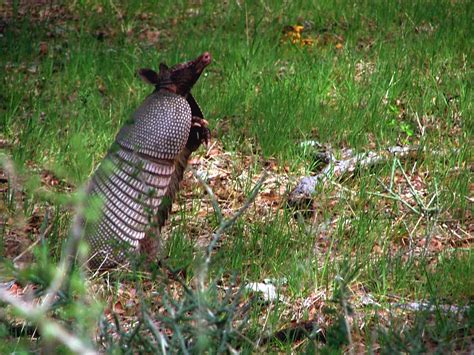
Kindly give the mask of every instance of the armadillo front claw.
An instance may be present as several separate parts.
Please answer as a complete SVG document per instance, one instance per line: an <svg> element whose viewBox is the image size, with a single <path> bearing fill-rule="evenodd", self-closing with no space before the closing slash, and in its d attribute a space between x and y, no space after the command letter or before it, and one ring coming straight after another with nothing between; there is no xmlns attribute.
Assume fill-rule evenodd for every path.
<svg viewBox="0 0 474 355"><path fill-rule="evenodd" d="M191 125L194 127L207 127L209 123L208 122L208 121L204 119L199 117L193 116L192 118Z"/></svg>
<svg viewBox="0 0 474 355"><path fill-rule="evenodd" d="M211 136L210 131L208 128L208 121L204 119L199 117L193 116L191 123L191 128L188 140L186 145L189 150L193 151L197 150L200 145L203 144L208 148Z"/></svg>
<svg viewBox="0 0 474 355"><path fill-rule="evenodd" d="M211 137L210 131L206 126L205 129L203 133L205 134L203 138L202 136L202 145L203 143L207 150L208 149L210 145L210 141Z"/></svg>

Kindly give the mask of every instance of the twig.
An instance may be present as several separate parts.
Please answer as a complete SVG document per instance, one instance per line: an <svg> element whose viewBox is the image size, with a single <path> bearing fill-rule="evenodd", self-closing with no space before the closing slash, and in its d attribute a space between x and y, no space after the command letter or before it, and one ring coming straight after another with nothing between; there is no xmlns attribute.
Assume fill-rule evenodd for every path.
<svg viewBox="0 0 474 355"><path fill-rule="evenodd" d="M16 200L14 207L16 212L18 212L18 206L21 206L21 198L19 194L21 190L21 186L19 177L16 173L16 170L13 162L9 156L4 154L0 152L0 164L3 169L8 180L9 185L10 189L10 196ZM19 212L22 213L22 209Z"/></svg>
<svg viewBox="0 0 474 355"><path fill-rule="evenodd" d="M395 192L389 187L384 184L378 177L377 180L382 186L390 195L386 195L377 193L374 193L370 192L372 195L384 198L387 198L395 200L401 203L409 209L414 213L418 215L422 215L422 213L409 204L409 203L400 197L400 195Z"/></svg>
<svg viewBox="0 0 474 355"><path fill-rule="evenodd" d="M46 292L42 303L36 310L36 312L44 314L49 310L58 291L62 288L66 275L70 273L72 269L72 265L77 253L78 245L82 237L84 230L83 211L84 213L84 202L85 196L84 191L80 190L78 195L80 199L76 208L76 215L64 250L57 268L55 276Z"/></svg>
<svg viewBox="0 0 474 355"><path fill-rule="evenodd" d="M24 318L33 322L45 330L54 337L69 347L72 351L83 354L91 354L96 352L85 345L76 337L66 331L63 327L46 316L47 313L50 309L56 295L63 285L66 276L71 269L72 261L77 253L77 246L82 235L83 229L82 219L77 217L74 223L60 262L57 267L56 273L49 287L45 292L45 296L40 306L34 306L13 296L4 290L0 290L0 298L14 307ZM83 201L81 200L78 205L78 215L82 215ZM43 233L45 235L48 231L47 227Z"/></svg>
<svg viewBox="0 0 474 355"><path fill-rule="evenodd" d="M266 177L266 172L264 171L262 175L252 190L244 205L229 219L225 219L223 216L214 193L208 184L196 174L195 175L203 186L204 186L210 198L219 221L219 228L212 234L212 238L207 248L204 262L202 263L198 278L197 279L197 285L199 289L204 290L204 282L207 276L212 253L216 245L222 236L226 229L230 228L237 220L250 206L255 199ZM206 310L202 309L203 305L200 301L198 307L204 315Z"/></svg>
<svg viewBox="0 0 474 355"><path fill-rule="evenodd" d="M213 250L225 231L227 229L231 227L244 212L248 209L255 199L263 183L266 178L266 172L264 172L252 190L244 205L229 219L221 219L220 224L217 230L213 234L211 241L208 246L206 255L205 264L206 270L211 260L211 255ZM205 187L207 185L203 182ZM207 186L209 189L211 187Z"/></svg>
<svg viewBox="0 0 474 355"><path fill-rule="evenodd" d="M266 330L267 325L271 312L267 312L265 318L263 325L263 326L261 329L259 337L256 342L255 344L255 348L258 348L261 342L262 342L262 338Z"/></svg>
<svg viewBox="0 0 474 355"><path fill-rule="evenodd" d="M161 333L153 322L153 321L146 311L143 310L143 315L146 325L151 332L156 341L160 344L161 348L162 354L167 354L166 350L168 346L168 344L166 340L166 337Z"/></svg>
<svg viewBox="0 0 474 355"><path fill-rule="evenodd" d="M192 172L195 177L203 186L208 194L215 213L220 224L223 220L223 215L218 203L217 199L214 193L210 187L199 175L195 169L192 169Z"/></svg>
<svg viewBox="0 0 474 355"><path fill-rule="evenodd" d="M17 256L13 259L13 263L15 263L22 258L25 254L29 252L41 241L42 241L51 230L53 226L53 224L52 223L48 225L47 226L48 220L48 214L46 211L45 219L43 224L46 224L46 226L35 241L28 246L28 247Z"/></svg>
<svg viewBox="0 0 474 355"><path fill-rule="evenodd" d="M418 112L415 112L415 116L417 121L417 125L418 124L421 136L422 138L425 134L425 128L422 124L419 118Z"/></svg>
<svg viewBox="0 0 474 355"><path fill-rule="evenodd" d="M411 182L406 173L405 170L398 159L395 159L396 162L403 176L409 187L411 193L417 203L419 207L422 211L426 211L426 207L420 197L418 193Z"/></svg>
<svg viewBox="0 0 474 355"><path fill-rule="evenodd" d="M41 334L53 337L54 338L62 343L66 346L73 352L79 354L88 354L86 355L98 354L96 350L90 347L79 338L65 329L57 322L47 317L41 312L39 312L40 307L35 307L28 303L14 296L4 289L0 289L0 300L10 305L24 318L37 324L41 330Z"/></svg>
<svg viewBox="0 0 474 355"><path fill-rule="evenodd" d="M63 285L66 276L71 267L72 263L77 251L77 246L82 235L83 229L83 222L77 218L73 226L60 262L57 268L56 273L49 287L46 291L45 296L40 306L35 306L14 296L4 289L0 289L0 300L9 304L25 319L37 324L42 330L41 334L46 334L56 339L68 347L71 351L81 354L96 354L97 352L84 343L81 339L69 332L61 325L46 315L50 308L57 293ZM17 187L13 165L10 159L1 155L0 162L4 167L6 171L11 174L13 188ZM39 242L51 229L52 225L48 225L44 230L38 239ZM83 199L82 197L78 205L79 214L82 214L83 206ZM14 259L17 260L33 247L33 245Z"/></svg>

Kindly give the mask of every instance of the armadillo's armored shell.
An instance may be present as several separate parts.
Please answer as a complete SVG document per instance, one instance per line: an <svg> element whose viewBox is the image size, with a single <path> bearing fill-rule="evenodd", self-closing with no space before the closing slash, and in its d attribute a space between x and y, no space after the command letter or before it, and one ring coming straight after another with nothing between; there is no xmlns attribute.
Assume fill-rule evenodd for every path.
<svg viewBox="0 0 474 355"><path fill-rule="evenodd" d="M163 203L170 203L163 198L170 184L170 180L175 170L174 159L185 145L190 131L191 123L191 108L184 98L168 92L156 92L148 97L133 115L133 122L123 127L117 137L117 141L93 176L89 189L90 197L97 196L98 202L90 199L89 210L96 218L86 223L86 238L90 247L89 267L94 268L107 268L127 261L130 254L138 250L140 243L156 222L157 211Z"/></svg>
<svg viewBox="0 0 474 355"><path fill-rule="evenodd" d="M186 99L178 95L168 92L156 92L148 97L133 115L133 124L124 126L119 133L117 137L117 142L124 147L137 152L142 153L154 158L167 159L174 159L179 152L184 146L188 137L191 125L191 109Z"/></svg>

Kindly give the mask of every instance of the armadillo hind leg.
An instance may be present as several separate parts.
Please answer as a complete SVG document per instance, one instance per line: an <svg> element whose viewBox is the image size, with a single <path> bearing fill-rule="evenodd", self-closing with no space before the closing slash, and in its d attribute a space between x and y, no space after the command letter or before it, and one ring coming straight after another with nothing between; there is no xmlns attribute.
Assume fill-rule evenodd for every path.
<svg viewBox="0 0 474 355"><path fill-rule="evenodd" d="M158 233L150 233L150 229L157 231L154 227L155 217L162 202L175 168L172 160L154 159L121 148L109 153L93 176L91 196L99 200L90 204L90 209L95 215L95 219L90 224L90 233L86 233L90 248L90 256L89 265L92 269L113 267L128 262L132 257L142 253L148 255L149 251L156 255L158 244Z"/></svg>

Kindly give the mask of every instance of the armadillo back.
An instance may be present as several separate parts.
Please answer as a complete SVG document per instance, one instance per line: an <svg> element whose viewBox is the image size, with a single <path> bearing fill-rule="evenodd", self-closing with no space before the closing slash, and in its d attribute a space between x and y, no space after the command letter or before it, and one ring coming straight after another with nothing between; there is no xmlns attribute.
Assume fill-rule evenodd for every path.
<svg viewBox="0 0 474 355"><path fill-rule="evenodd" d="M115 143L91 179L89 211L95 218L86 223L86 238L90 246L89 266L94 269L99 268L107 268L127 261L129 255L137 253L141 243L153 227L157 232L162 225L156 226L156 215L161 204L167 202L164 198L175 169L174 160L185 144L191 127L191 109L184 98L168 92L156 92L148 97L133 115L133 122L124 126L119 132Z"/></svg>

